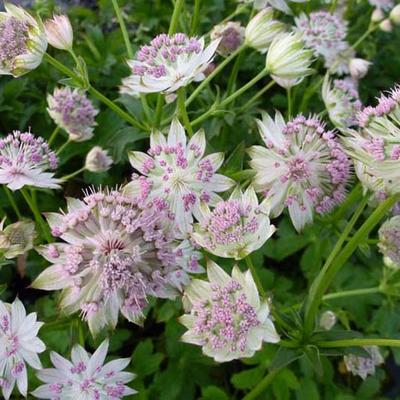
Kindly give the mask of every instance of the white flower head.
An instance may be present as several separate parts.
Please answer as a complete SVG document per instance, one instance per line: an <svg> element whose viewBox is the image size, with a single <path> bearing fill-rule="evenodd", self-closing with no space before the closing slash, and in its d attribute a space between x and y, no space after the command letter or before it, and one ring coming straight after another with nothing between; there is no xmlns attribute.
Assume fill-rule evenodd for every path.
<svg viewBox="0 0 400 400"><path fill-rule="evenodd" d="M0 254L4 256L7 259L11 259L23 254L33 248L33 243L35 236L35 224L30 220L21 221L11 224L4 228L5 217L0 224Z"/></svg>
<svg viewBox="0 0 400 400"><path fill-rule="evenodd" d="M379 249L384 256L384 261L387 266L393 268L400 269L400 215L396 215L388 220L380 227L379 232L379 243L378 245Z"/></svg>
<svg viewBox="0 0 400 400"><path fill-rule="evenodd" d="M219 39L213 41L205 48L204 38L189 37L182 33L177 33L171 36L164 34L160 34L151 41L149 45L142 46L136 55L136 59L127 62L133 74L122 81L122 93L131 94L135 96L139 93L154 93L158 92L169 93L174 92L181 87L185 86L194 81L198 81L205 78L204 72L212 61L219 43Z"/></svg>
<svg viewBox="0 0 400 400"><path fill-rule="evenodd" d="M44 54L47 48L47 40L42 25L36 21L33 17L22 8L7 2L4 3L6 12L0 12L0 75L11 75L18 77L38 67L41 63Z"/></svg>
<svg viewBox="0 0 400 400"><path fill-rule="evenodd" d="M54 174L50 172L46 172L48 169L55 170L57 166L57 158L54 152L51 151L46 141L40 137L36 137L30 133L22 133L17 130L0 140L0 184L4 184L13 191L18 190L25 186L29 186L54 189L59 188L59 180L54 178Z"/></svg>
<svg viewBox="0 0 400 400"><path fill-rule="evenodd" d="M329 75L326 75L322 89L322 97L326 108L329 114L329 118L336 127L342 130L357 124L357 116L362 107L358 92L357 82L350 78L340 79L335 79L333 82L329 80Z"/></svg>
<svg viewBox="0 0 400 400"><path fill-rule="evenodd" d="M264 113L262 120L257 120L259 131L266 146L252 146L248 151L251 158L250 165L256 172L253 184L257 192L262 192L271 202L271 214L274 218L280 214L287 205L291 219L296 230L301 231L307 223L312 222L314 211L320 214L326 213L345 199L346 187L350 173L350 161L344 152L333 131L327 131L322 123L318 118L298 116L286 123L280 113L276 113L274 121L268 114Z"/></svg>
<svg viewBox="0 0 400 400"><path fill-rule="evenodd" d="M43 323L37 321L36 313L27 314L22 303L17 297L12 304L3 303L0 299L0 388L5 400L8 400L16 383L20 393L25 397L27 394L27 388L28 384L26 362L34 369L41 369L42 367L38 354L45 350L45 344L36 336Z"/></svg>
<svg viewBox="0 0 400 400"><path fill-rule="evenodd" d="M348 136L343 139L347 147L347 151L355 161L355 170L364 187L375 192L380 196L383 194L400 193L400 93L400 87L396 86L386 95L382 94L378 101L378 105L374 107L370 106L364 108L358 115L358 124L360 128L356 132L355 130L349 131Z"/></svg>
<svg viewBox="0 0 400 400"><path fill-rule="evenodd" d="M90 331L95 335L105 326L115 328L120 313L131 322L141 324L144 319L144 309L147 305L149 296L161 298L174 298L182 287L189 283L188 272L203 272L198 263L198 252L190 252L186 245L175 239L169 228L170 221L166 209L166 204L161 201L154 201L152 205L142 206L133 198L115 190L88 193L83 200L69 199L67 213L50 213L46 215L53 236L63 240L38 248L39 253L53 264L42 272L31 285L36 288L46 290L62 290L60 307L67 315L81 310L83 318L88 322Z"/></svg>
<svg viewBox="0 0 400 400"><path fill-rule="evenodd" d="M72 349L71 356L71 361L63 357L55 352L51 352L50 357L52 363L55 368L47 368L37 372L38 378L45 383L32 392L33 396L40 399L61 400L69 400L73 399L80 400L86 399L107 400L118 400L126 396L132 395L138 392L125 385L135 378L135 374L123 371L130 363L130 358L118 359L105 363L105 360L110 342L106 339L97 349L93 355L90 355L84 348L79 345L75 345Z"/></svg>
<svg viewBox="0 0 400 400"><path fill-rule="evenodd" d="M272 78L278 81L283 79L298 83L306 76L312 73L312 69L309 67L313 61L312 56L312 51L305 48L300 34L291 33L287 33L276 36L269 48L266 58L266 67Z"/></svg>
<svg viewBox="0 0 400 400"><path fill-rule="evenodd" d="M47 38L49 44L54 47L61 50L72 50L73 44L73 30L68 16L64 15L54 15L52 19L48 19L45 23L45 31Z"/></svg>
<svg viewBox="0 0 400 400"><path fill-rule="evenodd" d="M369 354L369 356L359 356L352 354L344 356L344 360L347 370L354 375L359 375L364 381L368 375L375 375L375 367L381 365L384 361L384 360L377 346L369 346L364 348Z"/></svg>
<svg viewBox="0 0 400 400"><path fill-rule="evenodd" d="M353 79L361 79L365 77L368 72L369 68L372 63L366 60L359 58L352 58L349 63L349 70L351 75Z"/></svg>
<svg viewBox="0 0 400 400"><path fill-rule="evenodd" d="M236 265L233 269L231 277L213 261L209 261L207 267L208 281L194 279L183 295L190 313L181 316L180 321L188 330L182 337L182 341L201 346L204 354L219 362L224 362L253 356L256 351L261 349L263 342L275 343L279 342L280 338L275 329L270 313L268 301L260 299L256 285L250 271L242 273Z"/></svg>
<svg viewBox="0 0 400 400"><path fill-rule="evenodd" d="M98 146L94 146L88 153L86 157L85 163L85 167L88 171L95 172L104 172L108 170L111 166L113 162L112 158L108 155L108 151L103 149Z"/></svg>
<svg viewBox="0 0 400 400"><path fill-rule="evenodd" d="M254 48L262 53L266 53L274 38L278 35L285 32L285 24L279 21L274 19L274 10L271 8L266 8L258 12L252 19L251 19L246 28L245 35L245 41L248 46Z"/></svg>
<svg viewBox="0 0 400 400"><path fill-rule="evenodd" d="M242 44L244 39L244 35L245 29L239 22L229 21L228 22L219 24L215 26L212 30L210 34L212 40L219 40L219 44L217 49L217 53L226 56L232 53L238 49Z"/></svg>
<svg viewBox="0 0 400 400"><path fill-rule="evenodd" d="M204 131L199 131L187 142L185 130L176 118L171 124L167 139L160 131L152 132L150 139L150 148L147 154L135 151L129 153L129 158L132 166L143 175L133 175L133 179L125 188L124 192L145 202L162 200L167 203L173 221L182 234L192 231L193 214L197 219L200 215L200 201L214 205L222 198L215 193L225 191L233 187L235 183L232 179L216 173L222 164L224 159L223 153L215 153L204 157L206 142Z"/></svg>
<svg viewBox="0 0 400 400"><path fill-rule="evenodd" d="M52 95L48 94L47 99L48 106L47 111L56 124L67 132L71 141L81 142L91 139L93 136L94 127L96 126L95 117L98 113L98 111L87 97L85 93L77 89L72 89L68 87L55 88L55 89Z"/></svg>
<svg viewBox="0 0 400 400"><path fill-rule="evenodd" d="M199 223L194 226L194 233L191 235L196 243L211 253L221 257L232 258L239 260L245 257L262 246L271 236L275 231L275 227L270 224L269 215L269 205L266 199L260 205L253 187L249 187L243 194L239 188L235 189L228 200L219 202L212 212L206 204L202 203L200 219Z"/></svg>

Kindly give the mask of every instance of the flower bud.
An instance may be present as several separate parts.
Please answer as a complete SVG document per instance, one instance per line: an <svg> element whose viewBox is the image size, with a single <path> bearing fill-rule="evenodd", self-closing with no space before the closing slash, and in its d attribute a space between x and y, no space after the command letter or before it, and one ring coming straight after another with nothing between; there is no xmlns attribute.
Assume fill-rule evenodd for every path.
<svg viewBox="0 0 400 400"><path fill-rule="evenodd" d="M42 28L34 18L22 8L6 2L4 4L6 12L0 12L0 75L10 75L18 77L38 67L47 48L47 43L46 36Z"/></svg>
<svg viewBox="0 0 400 400"><path fill-rule="evenodd" d="M215 26L211 32L211 39L213 40L220 39L217 49L217 53L226 56L232 53L236 50L242 45L244 37L244 28L237 22L228 21L230 22L220 24Z"/></svg>
<svg viewBox="0 0 400 400"><path fill-rule="evenodd" d="M379 232L379 242L378 246L381 253L383 254L384 258L385 265L391 268L400 268L400 215L397 215L388 220L380 227Z"/></svg>
<svg viewBox="0 0 400 400"><path fill-rule="evenodd" d="M330 330L336 324L337 320L336 314L333 312L329 310L327 311L326 311L321 315L319 323L320 327L325 330Z"/></svg>
<svg viewBox="0 0 400 400"><path fill-rule="evenodd" d="M88 171L95 172L104 172L109 169L113 162L112 158L109 156L107 151L98 146L94 146L89 152L86 157L85 167Z"/></svg>
<svg viewBox="0 0 400 400"><path fill-rule="evenodd" d="M349 63L349 68L352 78L357 80L363 78L367 74L369 67L372 63L366 60L359 58L352 58Z"/></svg>
<svg viewBox="0 0 400 400"><path fill-rule="evenodd" d="M382 21L385 17L385 15L381 8L375 8L373 12L372 13L371 17L371 21L376 23Z"/></svg>
<svg viewBox="0 0 400 400"><path fill-rule="evenodd" d="M297 33L285 33L276 37L271 44L266 57L266 68L271 75L273 79L283 80L291 80L294 82L299 83L305 76L309 75L313 70L309 67L313 60L312 58L313 54L312 50L306 49L302 40L301 39L301 35Z"/></svg>
<svg viewBox="0 0 400 400"><path fill-rule="evenodd" d="M245 35L245 41L247 45L254 48L264 54L268 49L271 43L276 36L283 33L285 30L285 26L283 23L273 19L274 13L273 9L268 7L264 9L251 19L246 28Z"/></svg>
<svg viewBox="0 0 400 400"><path fill-rule="evenodd" d="M71 24L69 18L65 15L54 15L52 19L47 20L45 23L45 31L47 38L49 44L54 47L61 50L72 50L73 42L73 32Z"/></svg>
<svg viewBox="0 0 400 400"><path fill-rule="evenodd" d="M22 221L8 225L7 227L3 229L4 219L0 224L0 252L5 258L10 259L14 258L20 255L33 248L33 242L35 235L35 224L31 221Z"/></svg>
<svg viewBox="0 0 400 400"><path fill-rule="evenodd" d="M393 28L392 24L390 20L391 19L384 19L379 25L380 30L384 32L392 32Z"/></svg>
<svg viewBox="0 0 400 400"><path fill-rule="evenodd" d="M394 24L399 25L400 23L400 4L398 4L391 10L390 15L390 19Z"/></svg>

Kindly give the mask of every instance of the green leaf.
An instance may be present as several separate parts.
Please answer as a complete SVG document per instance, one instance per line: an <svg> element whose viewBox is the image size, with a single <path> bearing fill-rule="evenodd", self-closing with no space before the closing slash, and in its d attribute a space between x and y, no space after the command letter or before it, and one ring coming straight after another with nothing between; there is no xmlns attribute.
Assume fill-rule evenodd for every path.
<svg viewBox="0 0 400 400"><path fill-rule="evenodd" d="M261 380L265 373L266 368L261 367L252 368L235 374L231 378L231 382L235 388L240 389L248 389L253 387Z"/></svg>
<svg viewBox="0 0 400 400"><path fill-rule="evenodd" d="M270 368L270 370L276 369L280 369L284 367L285 367L293 362L303 356L303 354L301 350L296 350L288 348L280 347L271 363Z"/></svg>
<svg viewBox="0 0 400 400"><path fill-rule="evenodd" d="M310 363L312 367L320 378L323 374L323 368L322 366L320 353L318 347L310 345L308 346L307 346L303 349L305 357Z"/></svg>
<svg viewBox="0 0 400 400"><path fill-rule="evenodd" d="M143 377L150 375L154 373L158 370L161 363L164 357L164 355L160 353L153 353L153 344L150 339L146 339L138 344L133 353L133 364L138 375Z"/></svg>
<svg viewBox="0 0 400 400"><path fill-rule="evenodd" d="M300 386L296 392L296 399L299 400L319 400L320 398L317 384L312 380L310 379L303 379Z"/></svg>
<svg viewBox="0 0 400 400"><path fill-rule="evenodd" d="M202 396L200 400L229 400L229 398L223 390L215 386L208 386L202 390Z"/></svg>

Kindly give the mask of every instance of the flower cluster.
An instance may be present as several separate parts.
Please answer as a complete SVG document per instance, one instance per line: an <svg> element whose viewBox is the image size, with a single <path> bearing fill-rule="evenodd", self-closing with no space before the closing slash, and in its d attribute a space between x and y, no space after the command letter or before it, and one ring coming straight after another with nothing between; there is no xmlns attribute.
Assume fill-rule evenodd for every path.
<svg viewBox="0 0 400 400"><path fill-rule="evenodd" d="M88 171L95 172L104 172L108 170L111 166L113 162L112 158L108 155L108 151L103 149L98 146L94 146L89 152L86 157L85 163L85 167Z"/></svg>
<svg viewBox="0 0 400 400"><path fill-rule="evenodd" d="M395 268L400 268L400 215L397 215L386 221L380 228L379 231L379 243L378 245L380 250L384 256L384 261L387 266Z"/></svg>
<svg viewBox="0 0 400 400"><path fill-rule="evenodd" d="M93 131L96 124L95 120L98 110L94 108L91 102L86 96L86 95L77 89L72 89L68 87L63 87L54 89L53 95L49 94L47 98L48 106L47 111L56 124L67 132L70 140L79 142L87 140L93 137Z"/></svg>
<svg viewBox="0 0 400 400"><path fill-rule="evenodd" d="M0 75L12 75L16 77L20 76L38 67L47 48L47 43L46 36L41 27L34 18L23 9L7 2L4 4L6 12L0 12Z"/></svg>
<svg viewBox="0 0 400 400"><path fill-rule="evenodd" d="M136 393L136 391L125 385L136 377L133 373L122 371L131 363L129 358L121 359L117 359L104 364L109 345L108 340L105 340L91 356L85 349L78 345L75 345L72 350L71 361L64 358L55 352L51 352L50 358L55 368L49 368L43 369L37 372L38 379L46 383L33 391L32 395L40 399L77 399L118 400L122 398Z"/></svg>
<svg viewBox="0 0 400 400"><path fill-rule="evenodd" d="M147 93L160 92L171 93L193 81L198 81L204 79L204 72L212 61L219 43L220 39L213 40L205 49L204 38L189 37L182 33L177 33L171 36L164 34L160 34L151 41L149 45L142 46L136 55L136 59L127 62L132 71L132 75L124 79L122 85L121 92L135 96L139 93Z"/></svg>
<svg viewBox="0 0 400 400"><path fill-rule="evenodd" d="M340 79L335 79L332 84L327 75L324 81L322 92L322 96L331 121L338 128L342 130L357 124L357 116L362 107L358 92L357 82L350 78Z"/></svg>
<svg viewBox="0 0 400 400"><path fill-rule="evenodd" d="M54 174L46 171L47 169L55 170L57 166L57 158L54 152L51 151L46 141L40 137L36 137L30 133L23 133L15 131L4 138L0 139L0 184L5 184L10 189L14 191L20 189L26 185L42 188L59 188L58 180L54 178Z"/></svg>
<svg viewBox="0 0 400 400"><path fill-rule="evenodd" d="M400 87L396 87L387 95L383 95L379 98L378 105L374 107L370 106L365 107L358 115L358 120L359 130L355 131L351 131L349 136L344 139L348 149L349 154L355 159L355 169L358 177L365 187L376 192L379 198L391 193L398 193L400 189L399 169L400 165Z"/></svg>
<svg viewBox="0 0 400 400"><path fill-rule="evenodd" d="M192 258L184 254L181 248L177 248L170 233L164 226L168 220L165 203L161 200L145 207L141 206L134 198L123 195L120 191L100 192L87 193L83 200L68 199L68 210L67 214L49 213L47 217L53 236L60 237L63 241L40 247L39 252L54 265L43 271L33 283L33 287L48 290L62 289L61 308L69 314L80 310L87 322L92 333L96 333L105 326L116 327L119 311L129 320L140 324L144 317L143 310L147 303L148 296L171 298L177 294L176 289L189 282L186 271L201 272L195 253Z"/></svg>
<svg viewBox="0 0 400 400"><path fill-rule="evenodd" d="M366 379L368 375L375 375L375 367L380 365L385 361L381 355L377 346L368 346L363 349L370 355L358 356L354 354L351 354L344 356L344 360L347 370L354 375L359 375L362 379Z"/></svg>
<svg viewBox="0 0 400 400"><path fill-rule="evenodd" d="M245 29L237 22L228 21L229 22L217 25L213 28L210 34L212 40L219 40L218 48L217 49L217 53L226 56L232 53L236 50L242 45L244 38L244 33Z"/></svg>
<svg viewBox="0 0 400 400"><path fill-rule="evenodd" d="M249 187L243 194L239 189L235 189L228 201L222 201L217 204L212 212L204 202L201 206L200 222L194 226L193 240L200 246L204 248L211 253L222 257L233 258L237 260L242 259L262 246L275 231L275 227L270 224L269 215L269 205L266 199L259 206L257 197L253 188Z"/></svg>
<svg viewBox="0 0 400 400"><path fill-rule="evenodd" d="M235 184L231 179L216 173L224 159L223 153L216 153L204 157L206 141L204 131L199 131L187 142L184 129L178 120L174 120L171 125L167 139L160 131L152 132L150 139L150 148L147 154L140 152L131 152L129 158L133 167L143 175L141 176L134 174L130 183L125 187L124 192L142 202L161 202L167 206L170 217L182 234L190 232L193 219L193 215L200 216L200 201L214 205L221 199L215 192L222 192L227 190Z"/></svg>
<svg viewBox="0 0 400 400"><path fill-rule="evenodd" d="M325 130L323 123L317 118L298 116L286 124L281 114L277 113L274 120L264 112L262 120L257 121L260 134L266 147L254 146L248 150L251 157L250 165L257 172L253 182L255 189L271 200L271 216L277 216L282 213L284 206L288 207L291 220L298 231L302 230L306 224L312 222L314 209L319 214L327 213L336 205L344 200L346 188L350 173L350 162L335 136L334 132Z"/></svg>
<svg viewBox="0 0 400 400"><path fill-rule="evenodd" d="M188 330L182 337L182 341L201 346L204 353L218 362L224 362L239 358L251 357L255 352L261 348L263 342L276 343L280 340L270 316L268 300L260 301L257 288L250 271L242 273L236 265L233 269L231 277L215 263L210 261L207 266L208 281L194 280L184 293L184 299L190 312L181 317L180 321Z"/></svg>
<svg viewBox="0 0 400 400"><path fill-rule="evenodd" d="M5 400L9 399L15 385L17 383L18 391L26 398L28 382L26 364L27 362L32 368L39 369L43 368L37 353L42 353L45 349L45 345L37 336L39 330L43 324L37 321L36 313L27 314L21 301L17 298L12 304L5 303L0 300L0 389Z"/></svg>

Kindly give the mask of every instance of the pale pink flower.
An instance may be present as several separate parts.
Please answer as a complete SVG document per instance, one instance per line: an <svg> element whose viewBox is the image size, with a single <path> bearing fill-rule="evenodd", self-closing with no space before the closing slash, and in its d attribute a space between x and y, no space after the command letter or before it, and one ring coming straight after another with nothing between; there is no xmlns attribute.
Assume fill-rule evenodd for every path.
<svg viewBox="0 0 400 400"><path fill-rule="evenodd" d="M368 346L363 348L369 355L362 356L351 354L344 356L344 362L347 370L353 374L359 376L364 380L366 379L368 375L374 375L375 373L376 367L384 363L384 360L377 346Z"/></svg>
<svg viewBox="0 0 400 400"><path fill-rule="evenodd" d="M68 210L65 214L51 213L46 215L54 237L60 237L63 241L40 247L37 251L53 264L42 272L33 283L33 287L46 290L62 290L60 307L68 314L80 311L89 324L90 331L95 334L105 326L115 328L120 311L129 321L140 324L144 319L143 309L147 305L149 297L174 298L183 285L189 284L188 272L202 272L197 261L199 257L197 252L191 252L172 236L169 229L169 221L165 203L161 200L145 207L141 206L134 198L124 195L118 191L100 191L87 194L83 200L68 199Z"/></svg>
<svg viewBox="0 0 400 400"><path fill-rule="evenodd" d="M256 173L253 183L256 191L264 193L267 198L271 199L271 216L276 217L283 211L284 207L288 207L290 216L296 230L301 231L307 223L312 222L314 212L321 214L327 213L335 206L344 200L346 192L346 186L350 173L350 161L344 152L333 131L327 131L319 118L298 116L286 123L280 113L276 113L275 121L264 112L262 120L257 120L260 134L266 146L254 146L249 149L249 154L251 158L250 165Z"/></svg>
<svg viewBox="0 0 400 400"><path fill-rule="evenodd" d="M63 357L55 352L51 352L50 358L55 368L49 368L43 369L37 372L38 379L46 383L32 392L33 396L40 399L63 400L69 400L73 399L80 400L86 399L101 400L118 400L126 396L132 395L138 392L125 385L135 378L135 374L123 371L130 363L130 358L119 359L115 359L106 363L105 360L110 342L106 339L97 349L93 355L90 355L84 348L79 345L75 345L72 349L71 356L71 361Z"/></svg>
<svg viewBox="0 0 400 400"><path fill-rule="evenodd" d="M24 185L42 188L59 188L59 180L55 178L53 173L46 172L48 169L55 170L57 166L57 158L54 152L51 151L46 141L40 137L36 137L30 133L22 133L17 130L0 140L0 184L4 184L13 191L21 189Z"/></svg>
<svg viewBox="0 0 400 400"><path fill-rule="evenodd" d="M88 140L93 137L94 126L96 126L95 117L98 113L98 109L95 109L91 101L87 98L85 93L77 89L72 89L68 87L61 87L54 90L53 95L48 94L47 98L48 106L47 111L56 124L67 132L70 140L79 142Z"/></svg>
<svg viewBox="0 0 400 400"><path fill-rule="evenodd" d="M210 34L212 40L219 40L219 44L217 49L217 53L226 56L232 53L239 48L242 44L244 40L244 36L245 28L241 26L239 22L228 21L228 22L217 25L213 28Z"/></svg>
<svg viewBox="0 0 400 400"><path fill-rule="evenodd" d="M142 46L136 55L136 59L127 61L133 74L122 81L121 93L137 96L138 93L152 93L156 92L171 93L182 87L187 85L193 81L198 81L204 79L204 72L212 60L214 56L219 43L219 39L213 41L205 48L204 38L189 37L182 33L177 33L171 36L164 34L159 35L152 40L149 45Z"/></svg>
<svg viewBox="0 0 400 400"><path fill-rule="evenodd" d="M379 249L384 256L384 261L386 265L392 268L400 269L400 215L396 215L388 220L380 227L379 232L379 243L378 245Z"/></svg>
<svg viewBox="0 0 400 400"><path fill-rule="evenodd" d="M54 47L61 50L72 50L73 44L73 30L68 16L64 15L54 15L52 19L48 19L45 23L45 31L47 38L49 44Z"/></svg>
<svg viewBox="0 0 400 400"><path fill-rule="evenodd" d="M28 384L26 362L33 368L38 369L43 368L37 353L42 353L45 349L45 345L37 336L39 330L44 323L37 322L36 312L26 315L26 311L20 300L17 297L12 304L3 303L0 299L0 388L5 400L8 400L16 383L18 388L22 396L26 397Z"/></svg>
<svg viewBox="0 0 400 400"><path fill-rule="evenodd" d="M85 167L88 171L95 172L104 172L108 170L111 166L113 162L112 158L108 155L108 151L103 149L98 146L94 146L88 153L86 157L85 163Z"/></svg>
<svg viewBox="0 0 400 400"><path fill-rule="evenodd" d="M271 318L268 300L261 300L255 283L250 271L242 273L236 265L233 269L231 278L223 269L210 260L207 266L208 281L194 279L184 294L184 302L189 313L180 317L180 321L188 330L182 337L182 341L201 346L204 354L213 358L218 362L224 362L253 356L255 352L261 349L263 342L276 343L280 341Z"/></svg>
<svg viewBox="0 0 400 400"><path fill-rule="evenodd" d="M160 131L152 132L150 139L150 148L147 154L140 152L134 151L129 154L129 158L133 167L143 175L133 175L133 180L125 188L125 193L135 197L142 201L164 201L167 205L176 226L183 234L191 231L191 225L193 221L193 215L198 218L200 211L200 200L214 206L221 198L215 193L225 191L232 187L235 183L232 179L216 173L224 159L223 153L216 153L203 157L206 144L205 135L203 131L198 132L187 142L184 129L178 120L174 120L171 125L167 139Z"/></svg>

